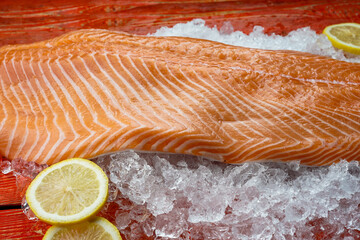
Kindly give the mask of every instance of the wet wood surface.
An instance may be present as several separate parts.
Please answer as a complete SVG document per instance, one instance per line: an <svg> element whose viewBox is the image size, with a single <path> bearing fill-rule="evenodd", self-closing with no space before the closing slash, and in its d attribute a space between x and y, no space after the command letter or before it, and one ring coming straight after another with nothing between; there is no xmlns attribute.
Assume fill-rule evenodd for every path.
<svg viewBox="0 0 360 240"><path fill-rule="evenodd" d="M251 0L229 1L219 0L215 1L203 0L198 1L190 0L175 1L163 0L134 1L114 0L60 0L56 1L48 0L38 0L34 1L24 0L15 1L11 0L1 0L0 5L0 44L28 43L51 38L73 30L84 28L99 28L123 31L139 34L146 34L154 31L162 26L172 26L177 23L185 22L198 18L206 19L207 25L220 27L226 22L231 22L235 30L240 30L246 33L251 32L254 26L259 25L264 27L266 33L287 34L289 31L308 26L320 33L326 25L342 22L359 22L360 6L359 0L311 0L294 0L290 1L278 0Z"/></svg>
<svg viewBox="0 0 360 240"><path fill-rule="evenodd" d="M360 2L356 0L341 1L337 0L320 0L314 1L304 0L282 1L278 0L230 1L187 0L177 1L162 0L136 1L112 0L76 0L42 0L38 1L22 0L17 1L11 0L1 0L0 5L0 45L29 43L52 38L73 30L88 28L98 28L122 31L138 34L145 34L154 32L162 26L170 27L178 23L183 23L198 18L204 19L209 27L216 26L220 29L225 22L230 22L235 30L240 30L246 33L251 32L254 26L258 25L264 27L264 31L269 34L274 33L284 35L295 29L309 26L320 34L326 25L344 22L360 22ZM16 179L12 173L4 174L0 173L0 239L41 239L48 225L38 222L28 220L20 207L24 192L23 186L19 188L16 183ZM326 239L320 234L318 239Z"/></svg>

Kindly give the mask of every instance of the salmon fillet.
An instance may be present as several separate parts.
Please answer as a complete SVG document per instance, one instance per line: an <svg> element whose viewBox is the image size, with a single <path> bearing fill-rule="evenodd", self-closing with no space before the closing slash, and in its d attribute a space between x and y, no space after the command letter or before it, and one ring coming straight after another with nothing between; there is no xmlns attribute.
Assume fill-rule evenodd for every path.
<svg viewBox="0 0 360 240"><path fill-rule="evenodd" d="M79 30L51 40L27 45L7 46L0 48L0 154L10 159L19 158L29 161L51 164L72 157L91 158L102 154L129 149L197 155L229 163L240 163L248 161L283 161L298 160L307 165L326 165L341 160L360 160L360 64L344 62L310 54L292 51L277 51L243 48L204 40L178 37L158 37L138 36L103 30Z"/></svg>

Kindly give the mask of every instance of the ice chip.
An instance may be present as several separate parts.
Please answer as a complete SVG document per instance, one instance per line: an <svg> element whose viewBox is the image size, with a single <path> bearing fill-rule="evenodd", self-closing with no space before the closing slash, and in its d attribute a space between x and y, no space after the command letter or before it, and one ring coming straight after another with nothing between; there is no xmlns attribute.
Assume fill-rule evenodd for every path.
<svg viewBox="0 0 360 240"><path fill-rule="evenodd" d="M188 220L190 223L209 222L216 222L222 220L225 214L225 210L227 206L227 205L226 201L219 196L211 196L211 194L204 194L201 196L206 196L201 200L197 203L192 202L194 203L193 204L189 209L189 216ZM200 195L197 199L201 199Z"/></svg>
<svg viewBox="0 0 360 240"><path fill-rule="evenodd" d="M220 34L224 35L233 33L234 31L234 29L231 23L232 22L226 21L226 23L225 21L220 29Z"/></svg>
<svg viewBox="0 0 360 240"><path fill-rule="evenodd" d="M152 194L151 195L149 200L147 206L150 212L155 216L166 213L170 212L173 208L173 203L175 199L175 197L174 192L173 192L168 188L159 187L158 189L154 189L154 193Z"/></svg>
<svg viewBox="0 0 360 240"><path fill-rule="evenodd" d="M23 212L27 217L30 220L38 220L38 218L36 216L30 208L25 198L25 196L22 200L21 207Z"/></svg>
<svg viewBox="0 0 360 240"><path fill-rule="evenodd" d="M122 212L118 211L116 214L116 224L117 228L121 230L126 228L130 224L131 220L130 214L126 212Z"/></svg>
<svg viewBox="0 0 360 240"><path fill-rule="evenodd" d="M116 200L117 198L118 192L119 194L119 190L116 185L117 184L115 184L112 182L109 183L109 188L108 201L112 202Z"/></svg>
<svg viewBox="0 0 360 240"><path fill-rule="evenodd" d="M0 170L3 174L7 174L13 171L12 167L11 166L11 162L6 160L4 161L0 159Z"/></svg>
<svg viewBox="0 0 360 240"><path fill-rule="evenodd" d="M176 209L176 211L173 211L168 214L163 214L156 217L156 225L155 232L156 236L166 238L175 239L179 239L180 235L187 229L187 223L184 216L183 211Z"/></svg>

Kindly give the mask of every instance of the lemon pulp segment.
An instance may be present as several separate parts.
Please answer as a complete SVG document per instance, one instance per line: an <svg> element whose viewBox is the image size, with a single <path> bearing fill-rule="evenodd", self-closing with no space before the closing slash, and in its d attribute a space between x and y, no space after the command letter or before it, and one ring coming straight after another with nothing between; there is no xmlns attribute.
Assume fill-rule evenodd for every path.
<svg viewBox="0 0 360 240"><path fill-rule="evenodd" d="M101 168L94 163L88 160L75 158L63 161L53 165L43 171L33 180L28 189L26 194L26 198L30 207L33 211L40 219L51 224L70 224L86 220L96 214L106 202L108 194L108 178Z"/></svg>

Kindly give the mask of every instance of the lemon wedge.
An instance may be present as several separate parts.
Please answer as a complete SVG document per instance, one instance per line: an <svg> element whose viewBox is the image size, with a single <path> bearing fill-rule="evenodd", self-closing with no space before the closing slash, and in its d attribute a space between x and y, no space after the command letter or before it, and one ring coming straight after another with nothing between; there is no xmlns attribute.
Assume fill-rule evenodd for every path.
<svg viewBox="0 0 360 240"><path fill-rule="evenodd" d="M82 239L91 240L120 240L122 239L119 232L116 227L107 220L101 217L96 217L93 221L81 223L69 226L54 226L50 227L44 236L42 240L78 240Z"/></svg>
<svg viewBox="0 0 360 240"><path fill-rule="evenodd" d="M333 46L337 48L342 49L347 52L354 54L360 54L360 24L354 23L341 23L343 24L339 24L331 25L325 28L323 32L328 38L331 42Z"/></svg>
<svg viewBox="0 0 360 240"><path fill-rule="evenodd" d="M108 179L106 175L100 167L94 163L88 160L79 158L64 160L45 169L32 181L27 190L26 195L26 199L31 209L38 218L45 222L55 225L72 224L87 220L95 215L105 205L108 195Z"/></svg>

